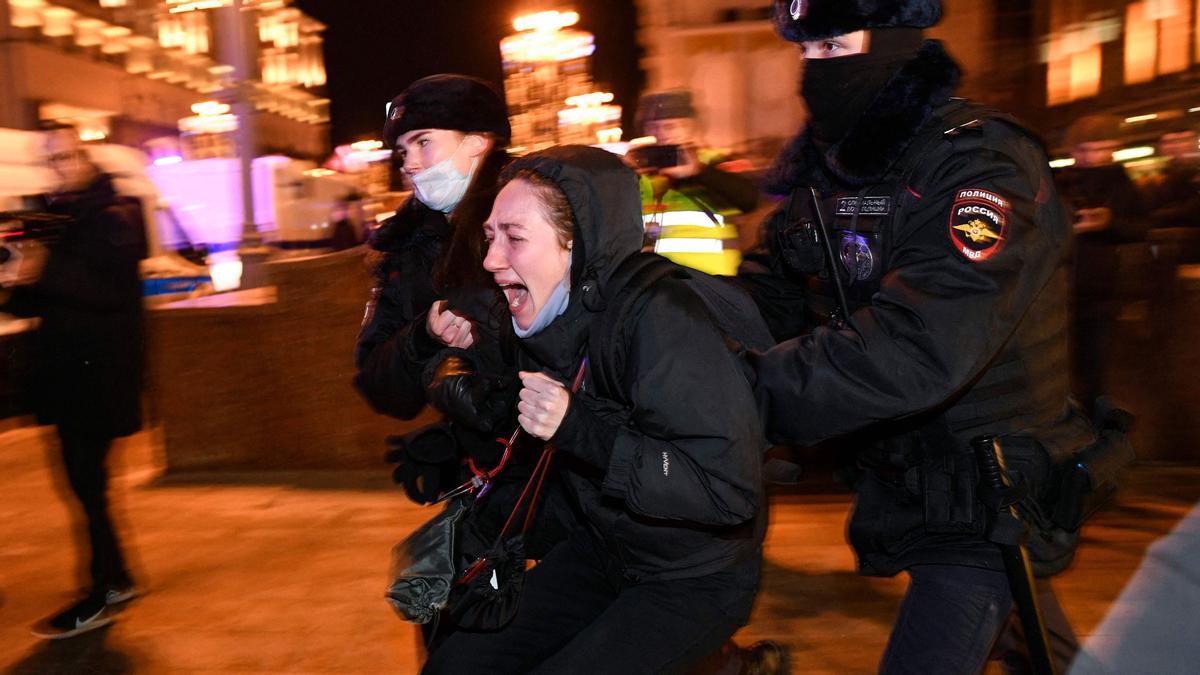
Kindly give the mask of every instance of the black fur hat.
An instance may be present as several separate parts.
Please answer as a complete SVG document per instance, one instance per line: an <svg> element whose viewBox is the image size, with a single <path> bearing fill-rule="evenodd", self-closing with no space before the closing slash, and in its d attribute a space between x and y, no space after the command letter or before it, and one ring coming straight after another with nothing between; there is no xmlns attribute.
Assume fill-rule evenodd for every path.
<svg viewBox="0 0 1200 675"><path fill-rule="evenodd" d="M936 24L941 18L941 0L773 0L772 15L777 32L786 40L797 42L827 38L872 28L903 27L925 28Z"/></svg>
<svg viewBox="0 0 1200 675"><path fill-rule="evenodd" d="M454 74L439 74L423 78L413 83L389 103L384 131L384 141L392 147L400 136L415 129L444 129L465 132L488 132L496 135L498 147L506 146L511 137L511 128L505 104L501 96L489 83L476 78Z"/></svg>
<svg viewBox="0 0 1200 675"><path fill-rule="evenodd" d="M643 94L639 100L638 105L637 118L638 126L642 126L646 122L664 119L683 118L696 118L696 113L693 103L692 92L685 90L670 90L661 92Z"/></svg>

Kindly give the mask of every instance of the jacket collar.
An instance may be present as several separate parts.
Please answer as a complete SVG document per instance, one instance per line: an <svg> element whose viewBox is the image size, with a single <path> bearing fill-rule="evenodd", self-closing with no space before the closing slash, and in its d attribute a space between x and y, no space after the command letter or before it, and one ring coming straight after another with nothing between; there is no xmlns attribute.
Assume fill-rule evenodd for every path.
<svg viewBox="0 0 1200 675"><path fill-rule="evenodd" d="M79 218L96 211L102 210L113 204L117 197L113 182L113 176L101 172L90 184L80 190L55 193L48 196L47 201L49 211Z"/></svg>
<svg viewBox="0 0 1200 675"><path fill-rule="evenodd" d="M926 40L914 58L903 66L885 85L877 97L840 142L821 151L805 129L791 140L777 159L766 180L769 193L784 195L798 186L826 183L823 173L850 185L864 185L880 181L902 156L936 107L948 99L959 82L962 71L937 40Z"/></svg>

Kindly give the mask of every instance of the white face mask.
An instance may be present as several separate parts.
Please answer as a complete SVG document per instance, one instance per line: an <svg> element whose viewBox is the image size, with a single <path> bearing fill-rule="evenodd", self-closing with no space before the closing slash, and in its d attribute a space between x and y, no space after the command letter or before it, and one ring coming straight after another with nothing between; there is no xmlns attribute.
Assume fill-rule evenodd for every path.
<svg viewBox="0 0 1200 675"><path fill-rule="evenodd" d="M512 319L513 328L518 337L527 338L539 332L548 326L556 318L564 313L568 307L570 298L570 286L568 281L570 273L570 264L568 264L567 274L551 293L545 305L540 309L533 322L528 329L522 329L517 323L515 318Z"/></svg>
<svg viewBox="0 0 1200 675"><path fill-rule="evenodd" d="M450 157L410 177L418 200L430 208L445 213L451 212L461 201L469 186L476 167L477 158L472 159L471 168L466 176L457 171L452 161L463 144L462 142Z"/></svg>

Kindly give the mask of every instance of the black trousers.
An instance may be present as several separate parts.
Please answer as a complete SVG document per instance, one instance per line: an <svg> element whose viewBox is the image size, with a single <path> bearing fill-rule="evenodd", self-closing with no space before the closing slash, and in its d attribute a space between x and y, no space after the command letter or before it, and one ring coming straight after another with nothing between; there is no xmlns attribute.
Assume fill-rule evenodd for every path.
<svg viewBox="0 0 1200 675"><path fill-rule="evenodd" d="M60 426L57 430L68 481L84 512L90 545L89 571L94 592L103 592L109 588L129 585L130 579L110 515L107 494L108 477L106 459L112 443L111 438Z"/></svg>
<svg viewBox="0 0 1200 675"><path fill-rule="evenodd" d="M910 582L878 671L887 675L903 673L966 675L982 672L989 658L999 659L1008 673L1032 673L1005 572L954 565L918 565L909 569ZM1080 646L1047 580L1039 580L1037 590L1057 671L1063 674Z"/></svg>
<svg viewBox="0 0 1200 675"><path fill-rule="evenodd" d="M748 619L758 584L760 562L757 557L723 571L694 579L636 583L623 579L611 553L582 528L549 552L545 559L528 573L516 617L503 630L488 633L459 630L440 643L427 662L422 673L575 673L632 675L636 673L681 673L718 650Z"/></svg>

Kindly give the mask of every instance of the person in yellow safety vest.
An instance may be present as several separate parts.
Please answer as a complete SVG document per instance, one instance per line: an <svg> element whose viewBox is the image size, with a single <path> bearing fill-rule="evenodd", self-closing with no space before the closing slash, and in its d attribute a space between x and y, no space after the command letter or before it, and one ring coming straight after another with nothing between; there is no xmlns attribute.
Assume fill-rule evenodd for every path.
<svg viewBox="0 0 1200 675"><path fill-rule="evenodd" d="M682 90L645 94L639 102L638 119L645 135L654 137L656 145L637 147L630 154L630 161L638 169L647 237L654 242L654 251L677 263L715 275L735 275L741 260L738 229L728 218L753 211L758 205L759 191L756 183L742 176L709 165L705 152L697 147L698 127L691 92Z"/></svg>

